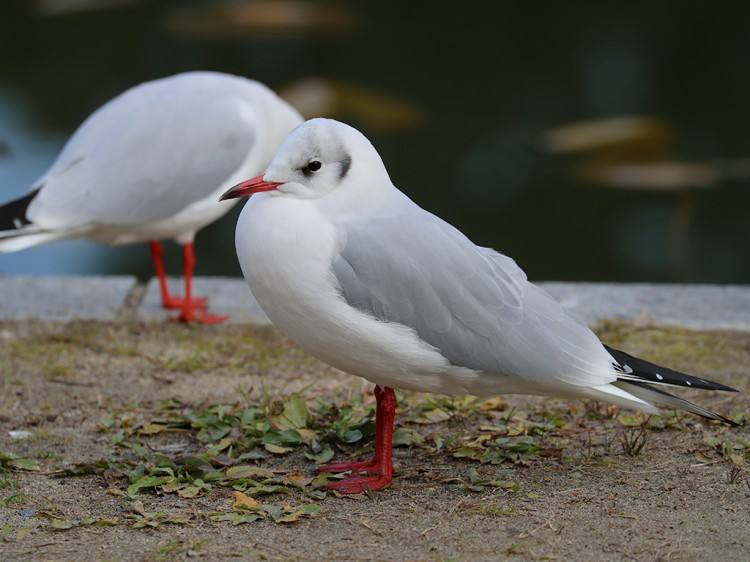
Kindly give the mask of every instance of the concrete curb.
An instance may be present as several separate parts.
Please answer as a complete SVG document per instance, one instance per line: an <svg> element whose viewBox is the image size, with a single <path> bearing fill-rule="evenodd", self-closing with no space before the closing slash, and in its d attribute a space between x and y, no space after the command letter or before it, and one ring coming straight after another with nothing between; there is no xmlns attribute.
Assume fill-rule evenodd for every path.
<svg viewBox="0 0 750 562"><path fill-rule="evenodd" d="M697 329L719 329L750 330L750 286L638 284L545 282L539 284L555 298L571 313L590 325L604 319L619 318L630 320L642 320L649 323L677 325Z"/></svg>
<svg viewBox="0 0 750 562"><path fill-rule="evenodd" d="M65 322L77 319L112 321L118 319L131 293L137 286L136 277L116 276L45 277L15 276L2 276L0 280L0 320L19 320L34 319Z"/></svg>
<svg viewBox="0 0 750 562"><path fill-rule="evenodd" d="M723 329L750 330L750 286L676 285L544 282L539 284L572 313L590 325L605 319L643 320L650 323L678 325L698 329ZM15 320L34 319L49 321L66 322L78 319L109 321L128 319L162 322L172 315L161 308L157 281L153 278L144 288L134 277L96 276L64 277L38 277L0 276L0 320ZM265 324L269 322L243 280L238 278L205 277L194 279L194 294L209 297L209 312L228 316L233 324ZM167 281L176 295L183 295L182 278L172 278Z"/></svg>

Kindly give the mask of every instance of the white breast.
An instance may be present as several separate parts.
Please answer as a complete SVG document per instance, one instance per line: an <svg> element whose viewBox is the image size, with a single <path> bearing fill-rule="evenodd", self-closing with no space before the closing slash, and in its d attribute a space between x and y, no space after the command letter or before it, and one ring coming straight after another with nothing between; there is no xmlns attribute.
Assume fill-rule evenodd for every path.
<svg viewBox="0 0 750 562"><path fill-rule="evenodd" d="M257 301L275 325L309 353L340 369L382 385L429 391L450 392L444 379L449 369L448 361L433 348L420 340L413 330L399 324L381 322L350 307L341 297L331 270L331 263L338 250L341 234L329 220L318 213L313 202L266 194L252 196L243 210L238 222L236 234L237 253L245 277Z"/></svg>

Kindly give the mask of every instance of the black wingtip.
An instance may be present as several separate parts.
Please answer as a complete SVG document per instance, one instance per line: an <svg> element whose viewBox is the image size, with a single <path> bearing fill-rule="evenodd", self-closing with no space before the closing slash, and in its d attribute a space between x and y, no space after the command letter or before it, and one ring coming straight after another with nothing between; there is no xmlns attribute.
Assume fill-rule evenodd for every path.
<svg viewBox="0 0 750 562"><path fill-rule="evenodd" d="M39 190L37 189L24 196L0 206L0 231L8 231L17 230L31 223L26 216L26 211L30 203L36 196Z"/></svg>
<svg viewBox="0 0 750 562"><path fill-rule="evenodd" d="M720 420L721 421L733 427L744 427L744 424L739 423L732 420L728 418L721 416L720 417L719 416Z"/></svg>
<svg viewBox="0 0 750 562"><path fill-rule="evenodd" d="M617 363L616 367L621 374L617 377L623 381L640 382L646 382L656 384L662 384L717 391L738 392L738 390L714 381L679 372L632 356L619 350L603 345Z"/></svg>

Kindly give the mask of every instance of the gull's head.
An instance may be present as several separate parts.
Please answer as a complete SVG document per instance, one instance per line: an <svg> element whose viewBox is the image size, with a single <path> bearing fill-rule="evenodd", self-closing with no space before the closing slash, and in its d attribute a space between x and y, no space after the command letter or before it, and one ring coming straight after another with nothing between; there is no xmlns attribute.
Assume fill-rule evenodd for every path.
<svg viewBox="0 0 750 562"><path fill-rule="evenodd" d="M305 122L293 130L281 145L266 172L262 175L234 186L221 196L221 200L235 198L266 191L276 195L293 197L301 199L317 199L339 189L373 183L380 179L379 174L388 177L382 161L371 143L357 130L343 123L329 119L317 118Z"/></svg>

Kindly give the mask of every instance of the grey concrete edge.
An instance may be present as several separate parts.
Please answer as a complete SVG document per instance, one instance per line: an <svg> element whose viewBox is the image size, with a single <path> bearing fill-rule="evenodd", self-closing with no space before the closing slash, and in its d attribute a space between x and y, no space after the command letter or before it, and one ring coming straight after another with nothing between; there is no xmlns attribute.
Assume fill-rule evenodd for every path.
<svg viewBox="0 0 750 562"><path fill-rule="evenodd" d="M108 321L114 321L121 317L131 294L138 286L137 278L130 276L79 276L75 277L19 276L1 276L0 281L0 320L26 320L30 319L65 322L78 319Z"/></svg>
<svg viewBox="0 0 750 562"><path fill-rule="evenodd" d="M538 284L548 292L569 312L590 325L609 319L621 319L649 324L659 324L674 325L696 329L713 329L750 330L750 285L709 285L592 283L544 282Z"/></svg>
<svg viewBox="0 0 750 562"><path fill-rule="evenodd" d="M721 329L750 330L750 285L702 285L542 282L540 286L548 292L572 314L590 325L608 319L621 319L646 323L676 325L698 329ZM30 319L65 322L81 319L107 321L130 319L151 322L163 322L176 313L161 309L158 283L153 278L145 285L139 285L135 277L123 276L34 277L28 276L0 276L0 320L19 320ZM195 295L209 297L209 313L229 316L232 324L269 324L268 320L242 278L202 277L194 279L193 290ZM169 278L169 285L174 294L182 295L184 291L182 278Z"/></svg>

